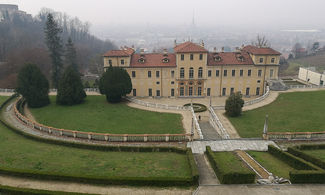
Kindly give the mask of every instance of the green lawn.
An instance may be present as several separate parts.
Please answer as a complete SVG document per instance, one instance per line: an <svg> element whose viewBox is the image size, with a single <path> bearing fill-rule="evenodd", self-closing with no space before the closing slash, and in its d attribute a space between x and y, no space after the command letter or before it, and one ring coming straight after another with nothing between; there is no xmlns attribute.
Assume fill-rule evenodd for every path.
<svg viewBox="0 0 325 195"><path fill-rule="evenodd" d="M320 159L325 162L325 149L315 149L313 150L302 150L303 152L310 155Z"/></svg>
<svg viewBox="0 0 325 195"><path fill-rule="evenodd" d="M228 117L231 122L234 126L241 137L261 137L262 135L266 113L269 115L269 119L268 128L269 132L296 132L319 131L324 131L325 129L324 111L325 103L325 91L314 91L312 92L296 92L280 94L276 100L270 104L263 107L248 111L243 112L242 116L236 118Z"/></svg>
<svg viewBox="0 0 325 195"><path fill-rule="evenodd" d="M179 114L153 112L129 107L124 103L113 104L107 103L105 96L88 96L83 104L72 106L60 106L55 104L55 96L50 97L52 103L48 106L36 109L30 109L37 121L43 124L54 127L74 130L94 132L104 133L121 134L125 133L134 134L168 134L183 133L184 131L182 123L182 116Z"/></svg>
<svg viewBox="0 0 325 195"><path fill-rule="evenodd" d="M265 168L270 172L274 174L273 175L289 179L289 172L295 170L295 169L284 162L273 156L267 152L248 151L248 155L249 154L258 162Z"/></svg>
<svg viewBox="0 0 325 195"><path fill-rule="evenodd" d="M73 148L64 146L49 144L28 139L17 134L0 123L0 168L12 168L24 170L30 170L40 172L47 172L70 175L97 176L116 176L139 177L166 177L170 176L175 178L182 177L191 177L191 172L187 157L185 154L162 152L113 152L101 151Z"/></svg>
<svg viewBox="0 0 325 195"><path fill-rule="evenodd" d="M0 105L2 105L2 103L6 101L9 97L7 96L0 96Z"/></svg>
<svg viewBox="0 0 325 195"><path fill-rule="evenodd" d="M229 172L250 172L250 170L240 158L233 152L213 152L213 156L216 161L217 165L220 169L221 171L226 173Z"/></svg>

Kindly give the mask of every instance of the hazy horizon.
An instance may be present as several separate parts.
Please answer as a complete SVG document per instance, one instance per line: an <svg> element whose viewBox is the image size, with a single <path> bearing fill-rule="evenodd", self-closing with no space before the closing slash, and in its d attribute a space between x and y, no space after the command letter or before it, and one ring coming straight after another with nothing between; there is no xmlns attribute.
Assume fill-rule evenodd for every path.
<svg viewBox="0 0 325 195"><path fill-rule="evenodd" d="M321 0L311 0L307 1L297 0L243 0L204 0L200 1L192 0L180 0L176 1L170 0L159 1L145 0L130 0L108 1L95 0L89 1L83 1L71 0L67 1L57 0L1 0L0 4L17 4L20 10L26 11L34 16L44 7L48 8L61 12L65 12L71 16L75 16L84 21L90 22L93 28L111 25L117 26L136 25L166 25L170 26L191 24L194 15L194 23L199 26L204 27L227 26L232 27L245 28L256 27L254 28L293 29L317 29L325 27L325 13L323 9L325 6L325 2Z"/></svg>

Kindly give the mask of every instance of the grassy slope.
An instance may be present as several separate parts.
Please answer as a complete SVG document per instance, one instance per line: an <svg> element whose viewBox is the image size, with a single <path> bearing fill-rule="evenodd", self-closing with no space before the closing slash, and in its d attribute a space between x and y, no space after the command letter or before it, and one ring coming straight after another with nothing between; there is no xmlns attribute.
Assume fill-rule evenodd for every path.
<svg viewBox="0 0 325 195"><path fill-rule="evenodd" d="M235 153L231 152L214 152L213 154L217 162L216 162L218 167L224 172L249 172L250 170L246 167L244 163Z"/></svg>
<svg viewBox="0 0 325 195"><path fill-rule="evenodd" d="M7 96L0 96L0 106L6 99L10 98Z"/></svg>
<svg viewBox="0 0 325 195"><path fill-rule="evenodd" d="M303 150L303 152L310 155L318 158L324 161L325 161L325 151L324 149L320 149L318 150Z"/></svg>
<svg viewBox="0 0 325 195"><path fill-rule="evenodd" d="M315 91L313 92L297 92L280 94L276 101L263 107L248 111L243 112L242 116L235 118L228 117L229 119L235 127L241 137L261 137L264 125L265 115L269 114L269 132L289 132L320 131L324 131L325 127L324 112L325 102L323 101L325 97L325 91Z"/></svg>
<svg viewBox="0 0 325 195"><path fill-rule="evenodd" d="M266 152L260 152L252 151L248 151L249 154L265 168L274 175L285 178L289 179L289 172L295 170L295 169L288 165L284 162L275 157L270 154Z"/></svg>
<svg viewBox="0 0 325 195"><path fill-rule="evenodd" d="M288 68L281 73L281 75L297 75L299 70L299 67L313 66L316 67L317 71L323 72L324 69L325 71L325 52L322 52L314 56L309 56L291 60L289 60L289 64Z"/></svg>
<svg viewBox="0 0 325 195"><path fill-rule="evenodd" d="M34 109L30 109L38 122L51 126L61 128L84 131L89 131L103 133L112 133L117 134L121 133L148 134L182 133L184 132L181 119L183 117L179 114L152 112L129 107L125 103L113 104L107 103L105 96L88 96L83 104L72 106L60 106L55 104L55 97L51 96L51 105L42 108Z"/></svg>
<svg viewBox="0 0 325 195"><path fill-rule="evenodd" d="M155 153L149 152L134 153L130 152L109 152L81 149L49 144L30 140L18 135L0 123L0 167L39 171L40 172L48 172L73 175L110 176L150 177L162 177L166 176L179 177L186 176L190 177L190 169L186 155L174 153L156 152Z"/></svg>

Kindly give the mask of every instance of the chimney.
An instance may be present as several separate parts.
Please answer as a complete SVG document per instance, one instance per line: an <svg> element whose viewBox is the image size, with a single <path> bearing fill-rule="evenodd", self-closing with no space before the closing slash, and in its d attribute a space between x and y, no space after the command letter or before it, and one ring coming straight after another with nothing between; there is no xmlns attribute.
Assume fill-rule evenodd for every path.
<svg viewBox="0 0 325 195"><path fill-rule="evenodd" d="M224 47L222 47L221 50L221 52L224 52Z"/></svg>
<svg viewBox="0 0 325 195"><path fill-rule="evenodd" d="M176 47L177 46L177 42L175 38L174 43L174 47Z"/></svg>
<svg viewBox="0 0 325 195"><path fill-rule="evenodd" d="M239 47L237 47L235 48L236 52L240 52L240 51Z"/></svg>
<svg viewBox="0 0 325 195"><path fill-rule="evenodd" d="M217 51L216 47L214 47L213 50L214 53L218 52Z"/></svg>
<svg viewBox="0 0 325 195"><path fill-rule="evenodd" d="M202 39L201 41L201 47L205 48L204 47L204 43Z"/></svg>
<svg viewBox="0 0 325 195"><path fill-rule="evenodd" d="M132 45L132 48L135 52L135 47L136 46Z"/></svg>
<svg viewBox="0 0 325 195"><path fill-rule="evenodd" d="M163 49L163 53L166 54L167 54L167 49Z"/></svg>
<svg viewBox="0 0 325 195"><path fill-rule="evenodd" d="M144 48L140 48L140 54L144 54Z"/></svg>

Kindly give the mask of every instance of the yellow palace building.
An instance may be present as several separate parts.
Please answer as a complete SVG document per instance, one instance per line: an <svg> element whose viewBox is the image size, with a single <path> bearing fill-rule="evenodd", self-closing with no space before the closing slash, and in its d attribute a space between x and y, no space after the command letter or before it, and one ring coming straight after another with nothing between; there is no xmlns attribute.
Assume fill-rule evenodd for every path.
<svg viewBox="0 0 325 195"><path fill-rule="evenodd" d="M239 49L235 52L210 52L204 48L203 42L200 44L189 42L185 42L180 44L175 43L174 52L169 54L166 49L163 53L145 53L142 51L136 54L134 49L125 47L119 50L111 50L103 55L104 63L104 69L111 65L125 68L131 77L133 89L129 96L151 97L194 97L217 96L227 96L234 92L240 91L244 96L257 96L262 95L265 89L267 80L271 80L278 79L280 53L271 48L251 46L245 46Z"/></svg>

